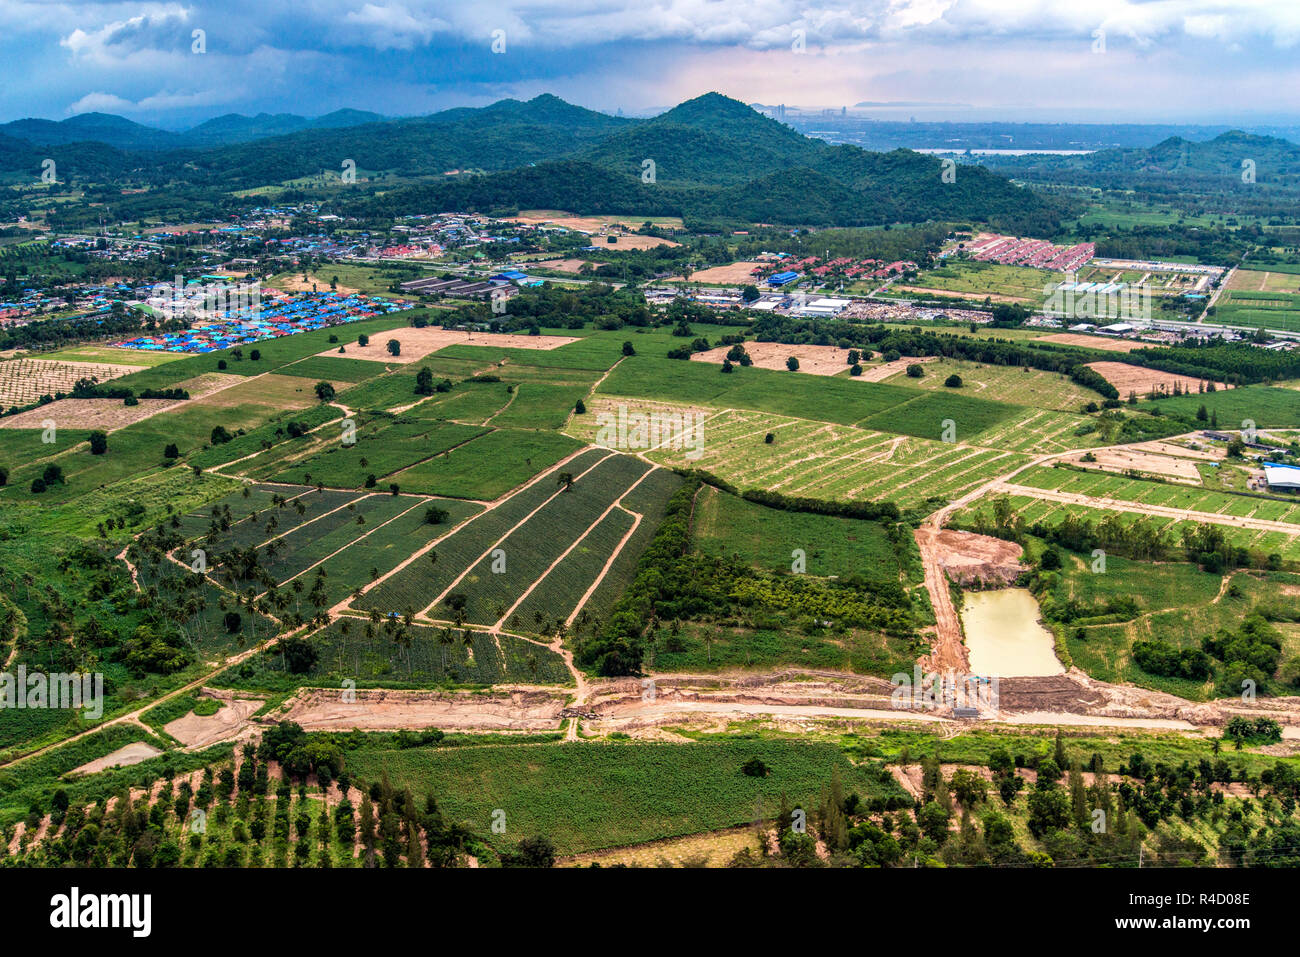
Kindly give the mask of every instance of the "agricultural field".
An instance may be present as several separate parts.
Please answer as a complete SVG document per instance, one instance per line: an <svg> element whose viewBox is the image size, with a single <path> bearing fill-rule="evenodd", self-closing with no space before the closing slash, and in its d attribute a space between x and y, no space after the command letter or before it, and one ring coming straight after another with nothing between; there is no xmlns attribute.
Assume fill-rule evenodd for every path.
<svg viewBox="0 0 1300 957"><path fill-rule="evenodd" d="M813 803L837 772L845 789L865 797L903 795L899 785L865 765L852 765L836 746L785 740L729 740L680 744L644 743L525 745L449 751L435 748L404 751L360 750L350 756L357 775L374 778L384 767L395 787L408 787L420 798L431 792L451 818L471 822L490 821L493 810L500 807L520 834L548 833L560 854L573 854L749 824L774 813L783 795L790 804ZM755 756L773 771L763 778L747 777L739 769Z"/></svg>
<svg viewBox="0 0 1300 957"><path fill-rule="evenodd" d="M894 291L956 294L963 298L981 300L988 298L995 302L1018 302L1030 305L1041 305L1045 298L1044 287L1057 285L1065 279L1065 274L1042 269L977 261L949 260L942 265L924 272L910 281L895 284Z"/></svg>
<svg viewBox="0 0 1300 957"><path fill-rule="evenodd" d="M888 499L908 508L934 498L956 498L1002 472L1009 472L1029 461L1022 453L960 443L947 443L855 427L755 412L726 411L707 414L699 428L699 444L660 448L644 453L653 461L676 467L704 469L744 489L767 489L790 495L849 500ZM599 399L589 407L589 414L575 419L570 432L587 441L596 441L599 429L595 416L605 413L615 416L619 400ZM632 410L668 407L635 404ZM684 416L691 409L677 409Z"/></svg>
<svg viewBox="0 0 1300 957"><path fill-rule="evenodd" d="M1285 295L1300 294L1300 275L1288 269L1273 270L1268 267L1250 268L1239 267L1234 272L1226 287L1227 291L1233 293L1245 292L1256 293L1281 293Z"/></svg>
<svg viewBox="0 0 1300 957"><path fill-rule="evenodd" d="M1247 420L1254 422L1257 428L1300 428L1300 406L1293 391L1283 388L1258 385L1252 385L1237 389L1164 398L1139 404L1139 408L1148 411L1158 408L1162 413L1176 416L1201 428L1214 427L1224 430L1239 430ZM1202 405L1207 408L1207 420L1197 421L1196 415Z"/></svg>
<svg viewBox="0 0 1300 957"><path fill-rule="evenodd" d="M42 359L62 362L101 363L109 365L129 365L145 368L150 368L183 358L183 354L163 352L148 352L111 346L79 345L41 354Z"/></svg>
<svg viewBox="0 0 1300 957"><path fill-rule="evenodd" d="M1300 498L1292 502L1284 499L1239 495L1111 475L1060 468L1034 468L1017 475L1013 481L1020 486L1129 503L1210 514L1226 517L1294 524L1300 533Z"/></svg>
<svg viewBox="0 0 1300 957"><path fill-rule="evenodd" d="M438 628L392 622L377 626L368 621L345 616L312 635L311 643L317 654L314 664L306 670L293 672L284 656L273 649L255 655L219 678L215 685L246 691L289 691L305 685L338 688L343 681L355 681L358 688L386 688L417 689L437 687L489 686L509 683L530 684L565 683L570 676L560 656L548 647L522 638L467 629Z"/></svg>
<svg viewBox="0 0 1300 957"><path fill-rule="evenodd" d="M1273 291L1273 287L1280 285L1295 286L1294 281L1282 283L1261 279L1261 283L1267 291L1253 291L1237 288L1230 288L1217 300L1213 321L1233 325L1289 331L1300 331L1300 292ZM1250 277L1257 274L1246 274ZM1294 280L1293 276L1286 279ZM1275 274L1265 274L1270 277Z"/></svg>
<svg viewBox="0 0 1300 957"><path fill-rule="evenodd" d="M773 509L706 487L697 498L694 516L695 547L708 554L737 556L745 562L780 574L791 570L793 550L802 548L808 574L820 577L839 577L863 573L868 568L872 574L915 579L920 564L911 541L907 543L908 562L902 563L882 524L860 520L807 513L775 513Z"/></svg>
<svg viewBox="0 0 1300 957"><path fill-rule="evenodd" d="M468 622L517 628L542 622L516 622L519 605L532 589L540 607L537 613L545 620L568 619L590 583L571 577L548 574L559 561L583 543L603 544L602 552L607 559L623 540L617 525L605 524L605 519L615 513L618 500L649 473L653 466L629 456L609 456L586 473L575 474L572 486L565 485L519 526L494 543L492 549L475 563L467 566L447 587L444 593L430 601L424 613L435 620L450 621L459 614Z"/></svg>
<svg viewBox="0 0 1300 957"><path fill-rule="evenodd" d="M610 373L597 389L598 395L636 399L662 400L725 409L744 409L837 424L882 429L887 421L891 432L937 440L943 435L945 420L953 419L961 435L971 435L993 427L1022 411L1013 406L968 397L956 390L942 393L867 382L755 368L737 368L731 375L720 375L717 366L655 359L632 364L621 364Z"/></svg>
<svg viewBox="0 0 1300 957"><path fill-rule="evenodd" d="M1060 580L1042 600L1047 610L1073 602L1079 606L1076 618L1062 627L1068 651L1076 665L1101 680L1127 682L1197 699L1213 697L1213 684L1148 674L1132 661L1131 650L1134 641L1164 641L1179 649L1199 649L1201 638L1223 629L1235 630L1248 615L1259 614L1271 621L1286 621L1295 616L1285 597L1300 592L1300 574L1241 570L1224 574L1205 572L1195 565L1181 562L1139 563L1119 557L1108 557L1104 573L1091 573L1089 556L1068 555ZM1133 601L1135 613L1109 614L1105 611L1117 601Z"/></svg>
<svg viewBox="0 0 1300 957"><path fill-rule="evenodd" d="M326 449L275 475L276 481L309 484L321 483L335 488L358 488L382 479L418 463L440 456L486 433L482 428L439 421L378 418L358 425L354 443L344 444L342 436L336 436Z"/></svg>
<svg viewBox="0 0 1300 957"><path fill-rule="evenodd" d="M124 358L116 362L19 358L0 361L0 410L26 406L34 403L44 396L56 396L71 393L75 384L82 379L93 383L104 384L144 368L144 364L129 364Z"/></svg>
<svg viewBox="0 0 1300 957"><path fill-rule="evenodd" d="M881 381L887 384L930 390L944 390L944 382L949 375L956 374L962 378L962 394L994 400L998 402L1034 408L1076 412L1089 403L1098 401L1097 393L1075 383L1065 375L1022 367L990 366L968 361L942 358L922 364L923 375L918 378L909 377L905 370Z"/></svg>
<svg viewBox="0 0 1300 957"><path fill-rule="evenodd" d="M1126 526L1144 518L1156 529L1169 547L1180 546L1184 530L1194 531L1202 524L1208 522L1207 513L1192 513L1180 508L1173 509L1171 514L1135 503L1089 499L1057 501L1027 486L1006 486L996 495L1005 495L1014 513L1028 524L1056 525L1070 517L1098 523L1114 516ZM1233 547L1253 549L1265 555L1277 553L1286 563L1300 562L1300 526L1242 527L1236 514L1215 515L1215 525L1222 530L1226 540ZM968 504L953 517L954 524L964 528L976 528L989 525L992 514L989 495Z"/></svg>
<svg viewBox="0 0 1300 957"><path fill-rule="evenodd" d="M432 543L432 548L389 576L382 577L351 603L359 610L416 615L436 621L453 621L535 632L571 620L631 540L630 532L646 518L641 502L624 501L650 478L656 501L664 500L677 483L663 482L651 465L630 457L589 452L571 461L563 472L550 473Z"/></svg>

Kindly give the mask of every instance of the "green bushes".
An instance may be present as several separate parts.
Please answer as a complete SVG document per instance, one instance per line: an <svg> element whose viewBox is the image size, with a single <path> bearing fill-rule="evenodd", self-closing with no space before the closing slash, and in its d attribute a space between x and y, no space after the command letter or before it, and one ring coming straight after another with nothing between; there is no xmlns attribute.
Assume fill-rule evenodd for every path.
<svg viewBox="0 0 1300 957"><path fill-rule="evenodd" d="M584 666L593 667L601 676L615 676L639 673L642 655L640 639L644 626L654 612L657 601L665 596L665 572L688 552L690 544L689 522L692 502L702 483L698 478L685 483L670 499L657 534L640 558L634 579L613 609L610 618L600 636L584 644L579 653L579 660Z"/></svg>

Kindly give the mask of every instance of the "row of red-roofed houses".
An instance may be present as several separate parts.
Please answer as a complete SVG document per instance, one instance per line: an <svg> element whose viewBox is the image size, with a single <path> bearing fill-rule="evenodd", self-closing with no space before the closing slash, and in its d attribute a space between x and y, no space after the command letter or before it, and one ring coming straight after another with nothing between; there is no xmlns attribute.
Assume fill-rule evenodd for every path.
<svg viewBox="0 0 1300 957"><path fill-rule="evenodd" d="M1061 247L1045 240L1026 239L1004 236L996 236L970 248L971 257L977 261L994 262L1007 265L1016 265L1072 272L1091 259L1095 253L1095 244L1083 243L1068 247Z"/></svg>

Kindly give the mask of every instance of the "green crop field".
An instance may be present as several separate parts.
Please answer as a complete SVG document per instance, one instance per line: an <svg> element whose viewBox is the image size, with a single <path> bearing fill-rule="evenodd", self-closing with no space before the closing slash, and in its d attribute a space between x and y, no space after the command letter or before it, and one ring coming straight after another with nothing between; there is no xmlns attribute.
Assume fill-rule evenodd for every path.
<svg viewBox="0 0 1300 957"><path fill-rule="evenodd" d="M445 537L434 550L435 560L417 560L381 582L354 603L353 607L367 611L376 610L384 614L414 612L426 607L471 563L487 552L515 526L559 491L556 481L548 475L534 480L494 507ZM603 459L606 453L587 451L571 460L568 470L577 476Z"/></svg>
<svg viewBox="0 0 1300 957"><path fill-rule="evenodd" d="M387 477L391 481L398 482L405 491L489 501L497 498L519 485L538 472L553 465L582 446L574 440L559 433L501 429L490 432L440 455L425 460Z"/></svg>
<svg viewBox="0 0 1300 957"><path fill-rule="evenodd" d="M309 639L319 654L315 665L305 673L290 672L283 657L272 649L256 655L217 678L217 686L253 690L286 691L305 685L339 687L343 680L354 680L359 687L425 688L452 685L491 685L505 682L526 683L563 683L570 677L560 655L539 644L508 635L421 626L375 626L358 618L342 617Z"/></svg>
<svg viewBox="0 0 1300 957"><path fill-rule="evenodd" d="M451 593L463 595L466 600L463 609L467 621L482 624L494 624L553 563L609 510L621 495L646 474L652 466L630 456L610 456L584 475L577 476L574 485L558 492L523 525L495 543L491 554L465 570L464 576ZM428 612L435 619L450 620L455 612L448 599ZM564 595L576 603L581 594Z"/></svg>
<svg viewBox="0 0 1300 957"><path fill-rule="evenodd" d="M1000 472L1009 472L1029 459L1018 453L964 445L755 412L734 411L711 414L702 423L700 449L664 448L647 453L651 459L669 466L704 469L744 489L771 489L790 495L853 500L891 500L908 507L933 498L956 498ZM570 425L575 434L592 442L598 435L597 415L618 405L618 399L603 399ZM766 434L773 434L773 442L765 442Z"/></svg>
<svg viewBox="0 0 1300 957"><path fill-rule="evenodd" d="M689 743L565 744L464 749L360 750L349 756L354 773L363 779L377 778L383 769L397 788L409 787L418 798L434 793L445 814L483 829L496 808L504 810L511 835L547 834L562 854L622 846L751 823L755 817L775 814L783 794L792 805L812 806L837 774L845 790L869 797L901 793L893 779L866 765L852 765L834 745L783 740L727 741ZM755 756L773 770L767 777L748 777L739 768Z"/></svg>
<svg viewBox="0 0 1300 957"><path fill-rule="evenodd" d="M344 445L340 436L324 450L284 470L273 478L283 482L321 483L332 487L361 488L370 474L387 482L403 480L391 476L417 463L432 460L484 434L485 430L478 427L431 420L412 420L404 417L396 420L379 419L358 425L354 444Z"/></svg>
<svg viewBox="0 0 1300 957"><path fill-rule="evenodd" d="M887 384L930 390L943 390L948 375L957 374L964 380L960 394L1032 408L1076 412L1089 402L1100 402L1101 395L1075 383L1063 374L1015 366L993 366L962 360L943 358L936 361L920 364L924 374L921 378L910 378L905 371L883 380Z"/></svg>
<svg viewBox="0 0 1300 957"><path fill-rule="evenodd" d="M1131 523L1144 517L1135 504L1133 511L1124 509L1121 502L1118 507L1107 508L1046 500L1027 494L1012 494L1007 496L1014 512L1028 523L1058 524L1068 516L1086 519L1096 523L1116 516L1121 522ZM1265 554L1277 554L1287 562L1300 562L1300 525L1295 534L1238 527L1230 524L1217 525L1223 532L1228 543L1235 547L1255 549ZM1181 546L1183 530L1196 530L1197 521L1175 518L1157 517L1150 520L1170 547ZM986 496L973 502L954 516L954 522L961 527L980 527L981 519L986 526L991 518L990 497Z"/></svg>
<svg viewBox="0 0 1300 957"><path fill-rule="evenodd" d="M859 575L896 578L911 571L913 578L920 565L899 567L899 559L881 523L806 513L780 512L707 487L697 498L694 525L697 547L707 554L736 555L748 563L780 573L791 571L794 549L804 550L807 574L821 577ZM915 550L914 543L909 537L906 543L909 554Z"/></svg>
<svg viewBox="0 0 1300 957"><path fill-rule="evenodd" d="M1147 505L1153 505L1228 516L1245 517L1296 524L1300 534L1300 499L1293 502L1257 496L1236 495L1177 484L1148 481L1099 472L1086 472L1062 468L1034 468L1021 473L1014 480L1017 485L1039 488Z"/></svg>
<svg viewBox="0 0 1300 957"><path fill-rule="evenodd" d="M1176 414L1192 422L1201 405L1217 416L1218 429L1227 430L1241 429L1245 420L1253 421L1258 428L1300 428L1300 403L1291 389L1255 385L1237 389L1221 390L1213 393L1191 394L1142 403L1139 408L1145 409L1158 408L1166 414ZM1202 428L1209 428L1208 421L1196 423Z"/></svg>
<svg viewBox="0 0 1300 957"><path fill-rule="evenodd" d="M1064 274L1043 269L969 260L948 260L943 265L923 272L917 277L903 284L911 287L940 290L959 294L972 299L982 299L986 296L1003 297L1029 303L1041 303L1044 298L1044 286L1058 283L1064 279Z"/></svg>

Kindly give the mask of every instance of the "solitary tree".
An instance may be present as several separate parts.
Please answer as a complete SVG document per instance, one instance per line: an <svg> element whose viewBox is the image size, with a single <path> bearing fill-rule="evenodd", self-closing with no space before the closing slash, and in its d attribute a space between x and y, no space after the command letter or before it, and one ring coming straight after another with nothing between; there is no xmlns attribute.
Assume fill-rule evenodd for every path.
<svg viewBox="0 0 1300 957"><path fill-rule="evenodd" d="M794 356L787 357L786 365L788 370L793 372L799 370L799 360Z"/></svg>
<svg viewBox="0 0 1300 957"><path fill-rule="evenodd" d="M387 343L387 351L394 357L399 356L401 351L401 343L395 339L390 339Z"/></svg>
<svg viewBox="0 0 1300 957"><path fill-rule="evenodd" d="M323 403L331 402L335 398L336 392L334 386L327 381L323 381L316 382L315 389L315 393L319 401Z"/></svg>

